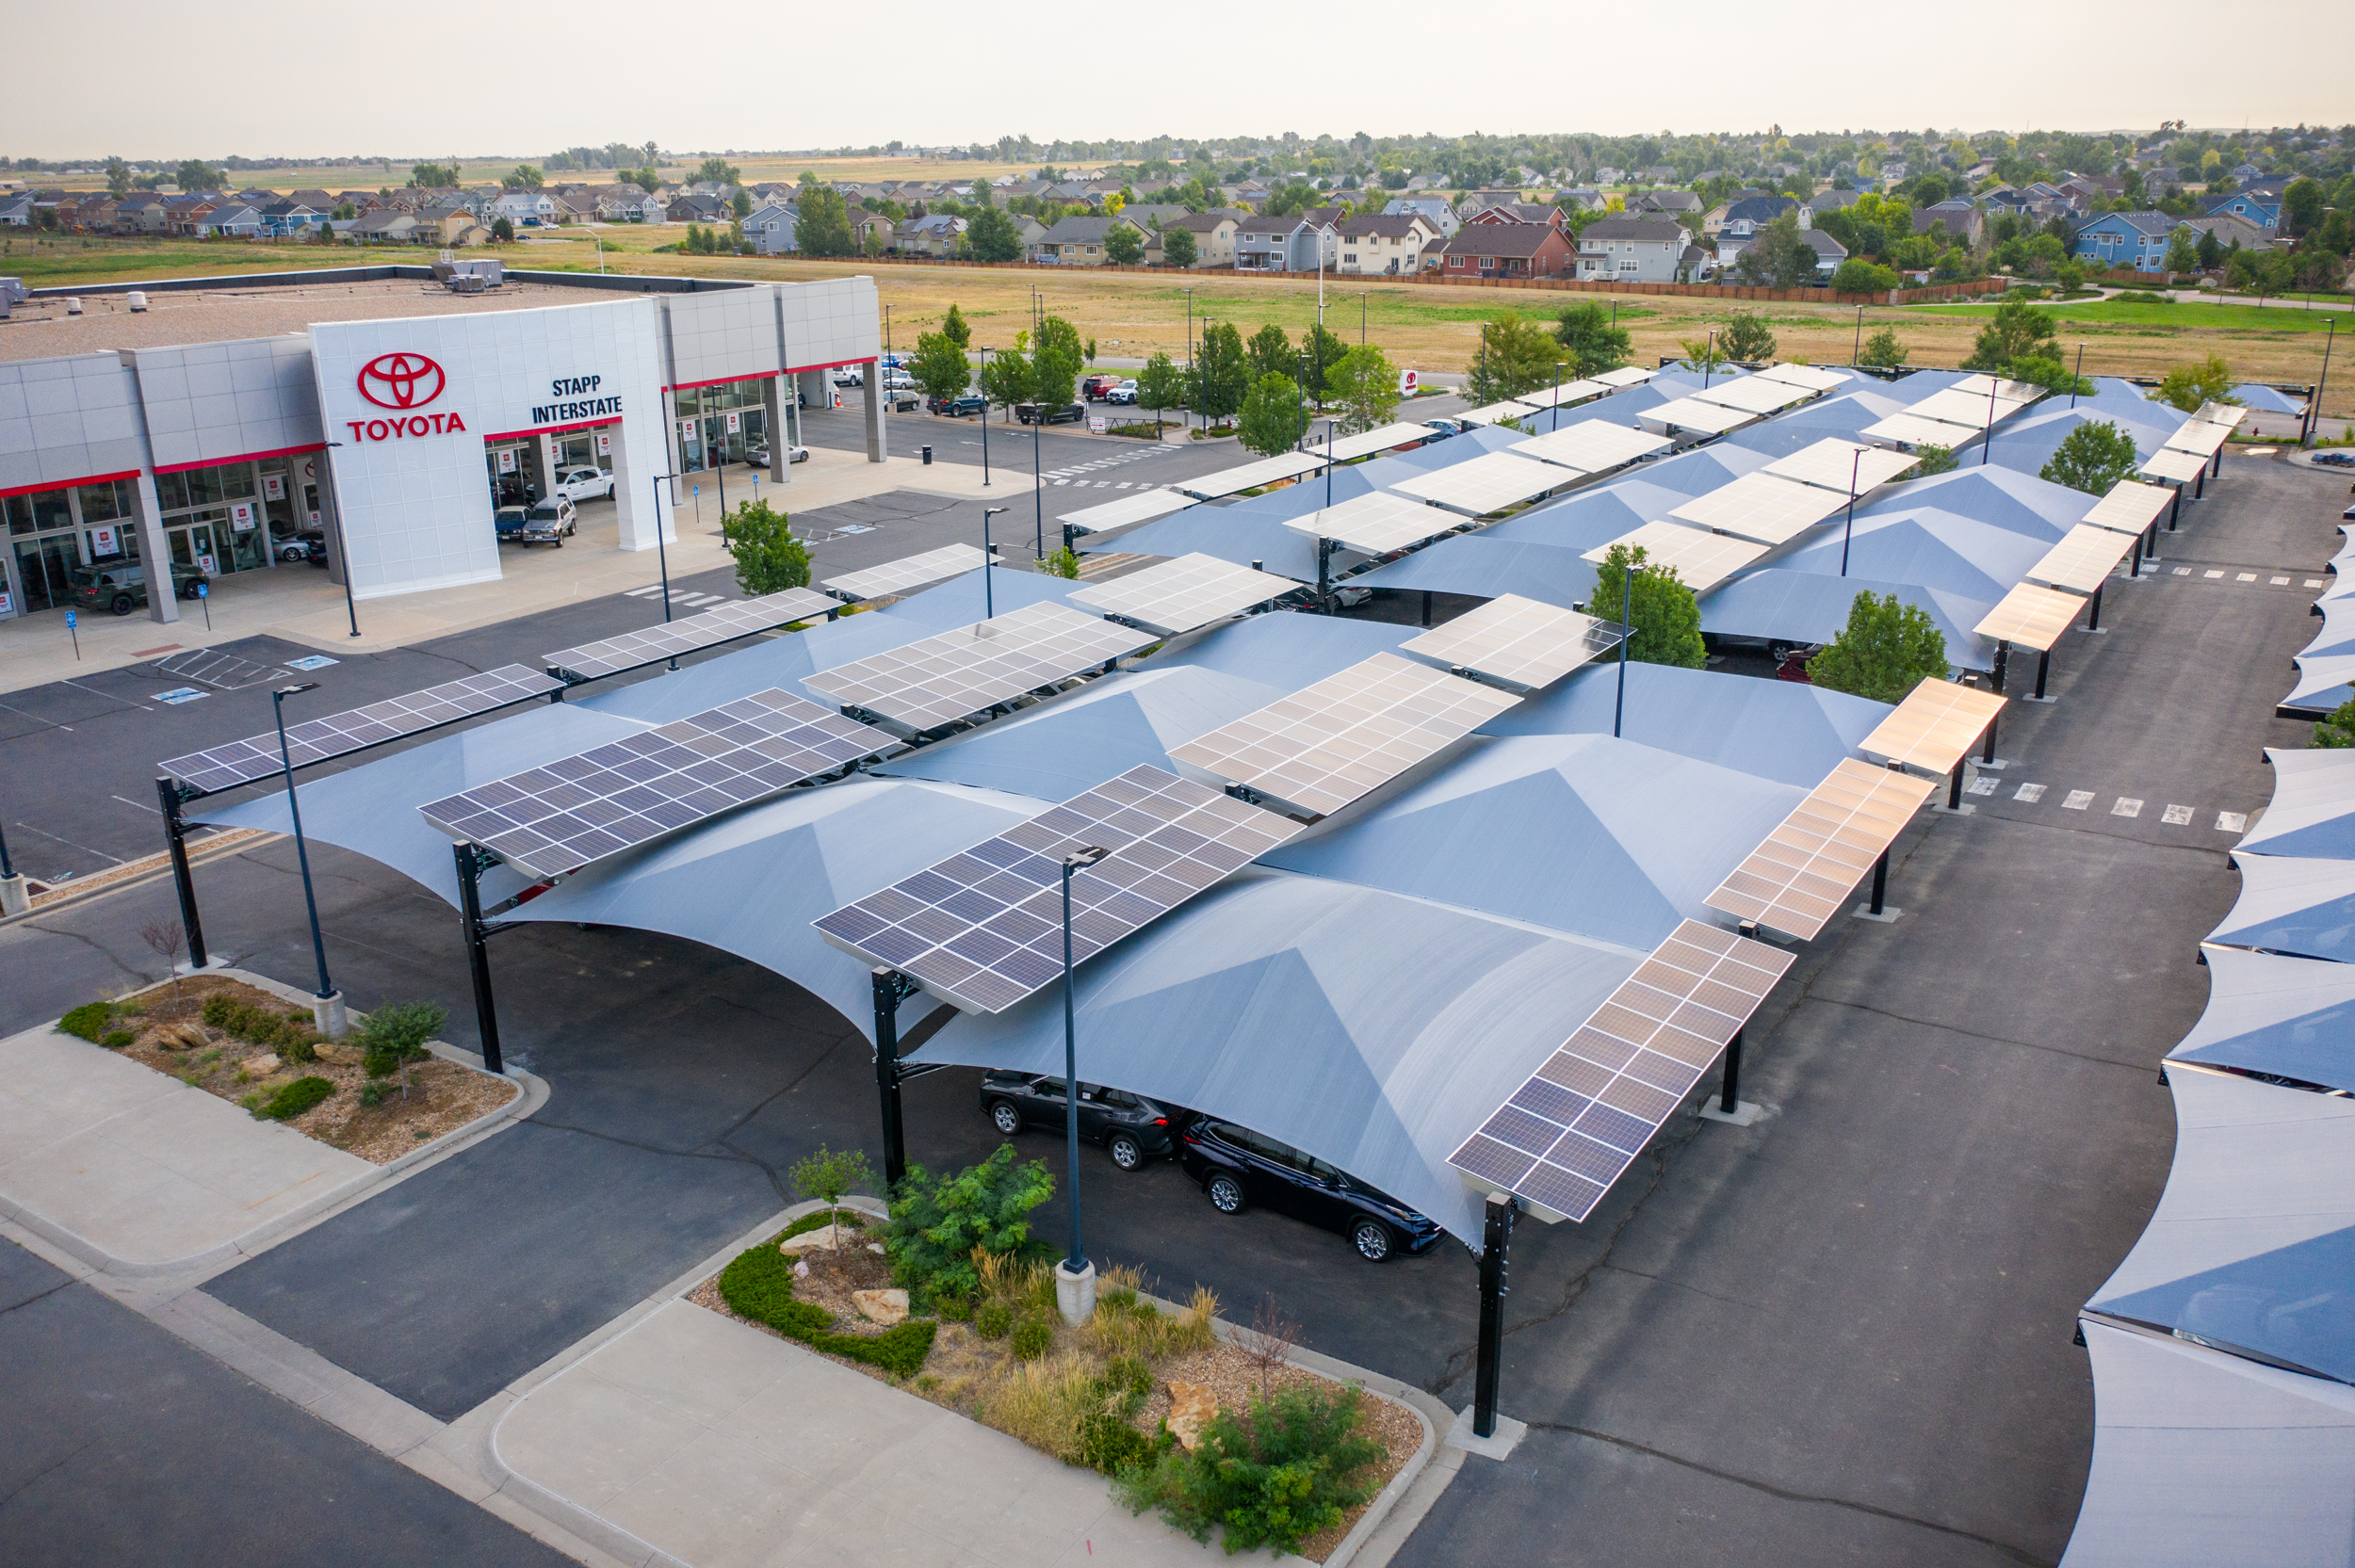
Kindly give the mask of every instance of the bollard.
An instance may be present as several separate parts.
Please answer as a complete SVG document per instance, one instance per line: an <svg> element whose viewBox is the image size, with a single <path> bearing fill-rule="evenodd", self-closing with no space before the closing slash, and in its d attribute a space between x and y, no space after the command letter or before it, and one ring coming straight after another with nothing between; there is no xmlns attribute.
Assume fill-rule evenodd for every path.
<svg viewBox="0 0 2355 1568"><path fill-rule="evenodd" d="M921 465L931 465L934 461L934 454L933 447L929 445L924 445L921 449Z"/></svg>

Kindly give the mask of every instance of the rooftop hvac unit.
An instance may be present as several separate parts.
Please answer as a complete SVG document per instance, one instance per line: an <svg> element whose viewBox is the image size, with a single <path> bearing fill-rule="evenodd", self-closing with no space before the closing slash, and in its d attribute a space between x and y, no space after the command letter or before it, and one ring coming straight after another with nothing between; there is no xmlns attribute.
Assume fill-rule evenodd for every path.
<svg viewBox="0 0 2355 1568"><path fill-rule="evenodd" d="M479 273L456 273L445 280L445 285L450 292L464 295L477 295L486 292L489 281Z"/></svg>
<svg viewBox="0 0 2355 1568"><path fill-rule="evenodd" d="M148 307L147 295L142 291L130 291L127 295L128 309L136 314L146 311Z"/></svg>
<svg viewBox="0 0 2355 1568"><path fill-rule="evenodd" d="M78 315L84 313L81 299L77 297L69 297L67 302L68 315Z"/></svg>

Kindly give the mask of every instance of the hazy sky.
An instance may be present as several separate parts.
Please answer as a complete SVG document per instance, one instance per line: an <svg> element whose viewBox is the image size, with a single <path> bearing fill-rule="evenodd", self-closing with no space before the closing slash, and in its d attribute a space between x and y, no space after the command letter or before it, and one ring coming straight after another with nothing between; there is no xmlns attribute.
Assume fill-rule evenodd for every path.
<svg viewBox="0 0 2355 1568"><path fill-rule="evenodd" d="M2122 9L2067 3L1926 8L1918 16L1693 0L1673 7L1462 6L1359 0L1341 9L1212 0L1133 10L1099 4L1031 8L916 0L785 6L722 0L690 6L528 0L487 8L254 0L217 8L164 0L123 0L97 14L53 3L14 13L9 88L0 105L0 152L11 156L538 155L560 146L654 139L667 149L755 149L1088 137L1464 132L1924 128L2137 128L2178 118L2204 126L2355 121L2346 0L2284 0L2241 29L2210 4L2152 0Z"/></svg>

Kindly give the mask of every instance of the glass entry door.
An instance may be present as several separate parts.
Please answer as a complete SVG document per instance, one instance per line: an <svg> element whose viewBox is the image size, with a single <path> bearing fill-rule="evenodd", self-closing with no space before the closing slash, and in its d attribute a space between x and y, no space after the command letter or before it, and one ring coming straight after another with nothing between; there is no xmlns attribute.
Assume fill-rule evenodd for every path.
<svg viewBox="0 0 2355 1568"><path fill-rule="evenodd" d="M23 588L26 613L68 606L71 575L80 563L73 536L17 542L14 546L19 578Z"/></svg>
<svg viewBox="0 0 2355 1568"><path fill-rule="evenodd" d="M213 525L200 524L170 530L172 562L185 567L203 568L207 560L212 562L208 574L220 574L222 563L215 543Z"/></svg>

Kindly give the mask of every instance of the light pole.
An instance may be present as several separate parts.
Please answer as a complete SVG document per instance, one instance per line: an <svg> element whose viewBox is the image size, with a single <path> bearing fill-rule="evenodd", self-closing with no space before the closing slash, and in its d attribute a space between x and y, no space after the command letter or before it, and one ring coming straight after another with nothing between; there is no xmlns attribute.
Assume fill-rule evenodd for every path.
<svg viewBox="0 0 2355 1568"><path fill-rule="evenodd" d="M2082 364L2085 344L2081 341L2076 358L2071 383L2070 408L2073 410L2077 396L2082 370Z"/></svg>
<svg viewBox="0 0 2355 1568"><path fill-rule="evenodd" d="M1367 307L1367 291L1360 291L1361 308L1361 347L1365 346L1367 339L1366 315Z"/></svg>
<svg viewBox="0 0 2355 1568"><path fill-rule="evenodd" d="M1036 378L1037 362L1034 356L1032 363L1033 377L1032 416L1034 477L1034 512L1037 559L1043 563L1043 467L1040 453L1041 433L1045 421L1045 404L1036 395L1039 390Z"/></svg>
<svg viewBox="0 0 2355 1568"><path fill-rule="evenodd" d="M1852 365L1860 365L1860 348L1861 328L1864 316L1864 305L1859 304L1852 353Z"/></svg>
<svg viewBox="0 0 2355 1568"><path fill-rule="evenodd" d="M654 521L658 542L658 552L662 590L661 594L665 623L672 620L671 595L667 576L667 551L665 546L660 504L660 487L663 482L675 480L682 476L676 474L668 474L652 477L654 498ZM671 667L675 669L675 660Z"/></svg>
<svg viewBox="0 0 2355 1568"><path fill-rule="evenodd" d="M1622 552L1623 578L1622 634L1619 651L1616 695L1615 701L1614 738L1620 737L1623 719L1625 688L1629 645L1632 640L1632 587L1633 578L1639 569L1632 552Z"/></svg>
<svg viewBox="0 0 2355 1568"><path fill-rule="evenodd" d="M994 599L992 573L994 558L989 536L989 518L1009 509L1003 507L984 509L983 523L984 561L985 620L994 618Z"/></svg>
<svg viewBox="0 0 2355 1568"><path fill-rule="evenodd" d="M1982 467L1987 464L1992 443L1992 429L1995 419L1997 387L2001 384L2000 380L1990 373L1990 400L1987 427L1984 433L1982 446Z"/></svg>
<svg viewBox="0 0 2355 1568"><path fill-rule="evenodd" d="M1713 369L1714 356L1713 341L1715 330L1712 330L1708 335L1708 340L1705 351L1704 369L1704 391L1710 386L1711 374Z"/></svg>
<svg viewBox="0 0 2355 1568"><path fill-rule="evenodd" d="M301 823L283 711L284 699L319 688L317 682L304 682L272 689L273 713L282 754L282 766L317 962L318 984L313 1010L321 1032L332 1039L340 1038L345 1031L342 1002L331 984Z"/></svg>
<svg viewBox="0 0 2355 1568"><path fill-rule="evenodd" d="M1188 287L1183 290L1187 298L1188 318L1188 370L1190 379L1194 367L1194 288Z"/></svg>
<svg viewBox="0 0 2355 1568"><path fill-rule="evenodd" d="M1559 425L1559 397L1561 387L1562 373L1566 367L1566 362L1556 362L1556 378L1552 409L1553 416L1551 428L1551 431L1558 432Z"/></svg>
<svg viewBox="0 0 2355 1568"><path fill-rule="evenodd" d="M1840 575L1844 578L1847 572L1858 481L1862 448L1859 447L1852 457L1852 476L1846 511L1846 520L1843 530L1843 557Z"/></svg>
<svg viewBox="0 0 2355 1568"><path fill-rule="evenodd" d="M1070 889L1074 870L1096 865L1109 853L1101 847L1083 847L1064 856L1061 865L1062 911L1064 944L1064 994L1065 1020L1066 1143L1070 1220L1068 1254L1058 1271L1059 1303L1064 1317L1075 1325L1085 1318L1093 1298L1093 1272L1083 1252L1079 1180L1078 1081L1076 1064L1076 1012L1073 972L1073 946ZM1061 1301L1068 1285L1070 1301Z"/></svg>

